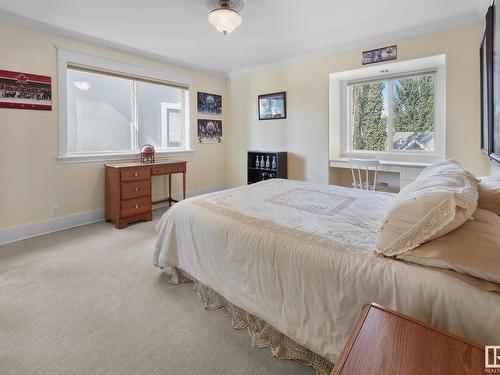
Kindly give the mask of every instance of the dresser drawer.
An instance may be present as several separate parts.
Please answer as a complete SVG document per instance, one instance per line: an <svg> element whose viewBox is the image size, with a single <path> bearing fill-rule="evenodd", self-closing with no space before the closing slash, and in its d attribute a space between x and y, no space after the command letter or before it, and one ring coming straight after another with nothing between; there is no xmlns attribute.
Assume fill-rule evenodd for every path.
<svg viewBox="0 0 500 375"><path fill-rule="evenodd" d="M121 202L121 217L129 217L149 212L151 211L151 197L144 197L142 198L132 199Z"/></svg>
<svg viewBox="0 0 500 375"><path fill-rule="evenodd" d="M151 174L151 168L146 167L140 168L141 167L137 168L125 168L121 170L121 181L132 181L145 179L149 179Z"/></svg>
<svg viewBox="0 0 500 375"><path fill-rule="evenodd" d="M185 172L186 168L185 164L181 163L179 164L165 165L153 166L152 169L152 174L155 175L159 175L171 173L178 173Z"/></svg>
<svg viewBox="0 0 500 375"><path fill-rule="evenodd" d="M151 185L149 180L145 181L127 182L121 184L121 198L125 200L125 199L129 199L146 196L150 196L151 190Z"/></svg>

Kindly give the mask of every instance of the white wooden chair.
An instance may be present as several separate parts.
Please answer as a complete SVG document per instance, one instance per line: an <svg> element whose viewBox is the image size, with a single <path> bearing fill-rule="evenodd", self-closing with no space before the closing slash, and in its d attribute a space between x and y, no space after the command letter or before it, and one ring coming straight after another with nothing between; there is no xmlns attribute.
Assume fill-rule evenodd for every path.
<svg viewBox="0 0 500 375"><path fill-rule="evenodd" d="M377 179L378 169L380 165L380 161L371 159L356 159L353 158L349 159L351 167L352 177L353 178L352 187L356 189L365 190L370 190L385 191L388 187L388 183L377 183Z"/></svg>

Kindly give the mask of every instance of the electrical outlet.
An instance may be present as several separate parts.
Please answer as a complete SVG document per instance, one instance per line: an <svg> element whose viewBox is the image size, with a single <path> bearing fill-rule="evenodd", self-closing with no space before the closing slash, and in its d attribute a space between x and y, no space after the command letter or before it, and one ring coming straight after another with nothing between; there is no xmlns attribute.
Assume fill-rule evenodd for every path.
<svg viewBox="0 0 500 375"><path fill-rule="evenodd" d="M52 206L51 207L51 215L54 217L59 216L60 212L59 205L54 205Z"/></svg>

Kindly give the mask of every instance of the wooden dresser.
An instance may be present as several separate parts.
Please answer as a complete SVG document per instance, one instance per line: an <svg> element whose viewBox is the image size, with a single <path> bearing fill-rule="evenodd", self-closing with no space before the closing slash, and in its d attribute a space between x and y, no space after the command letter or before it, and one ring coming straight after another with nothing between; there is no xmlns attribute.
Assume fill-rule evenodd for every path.
<svg viewBox="0 0 500 375"><path fill-rule="evenodd" d="M165 162L145 163L136 162L132 163L110 164L105 165L105 220L108 222L113 221L117 228L121 229L127 227L129 223L142 220L148 221L152 220L152 204L166 202L170 205L177 200L172 199L171 190L171 174L182 173L183 177L183 198L185 198L186 190L186 161L163 161ZM152 202L151 181L151 177L157 175L168 175L168 198L164 199L160 201Z"/></svg>
<svg viewBox="0 0 500 375"><path fill-rule="evenodd" d="M480 347L461 338L396 312L374 304L364 306L356 324L331 374L353 375L366 374L414 375L431 374L484 374L484 348Z"/></svg>

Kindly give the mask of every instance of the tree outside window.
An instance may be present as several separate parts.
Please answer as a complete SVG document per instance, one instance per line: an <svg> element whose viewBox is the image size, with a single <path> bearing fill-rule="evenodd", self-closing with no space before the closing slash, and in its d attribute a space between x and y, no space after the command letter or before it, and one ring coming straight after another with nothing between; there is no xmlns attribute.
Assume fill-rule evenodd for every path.
<svg viewBox="0 0 500 375"><path fill-rule="evenodd" d="M435 91L436 83L434 74L407 78L399 78L370 82L353 84L349 86L350 94L350 122L351 146L352 150L387 152L391 151L408 152L434 152L435 108Z"/></svg>

